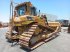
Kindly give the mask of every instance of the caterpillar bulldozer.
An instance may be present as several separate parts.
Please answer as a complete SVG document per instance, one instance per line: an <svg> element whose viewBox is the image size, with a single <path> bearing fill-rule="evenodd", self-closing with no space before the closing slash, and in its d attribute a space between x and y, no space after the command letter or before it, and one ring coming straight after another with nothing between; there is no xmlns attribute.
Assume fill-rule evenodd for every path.
<svg viewBox="0 0 70 52"><path fill-rule="evenodd" d="M30 3L32 2L26 2L19 4L15 7L14 11L13 20L11 20L9 28L9 30L6 34L6 37L8 41L16 40L14 41L18 40L20 41L18 41L20 46L23 47L25 47L29 49L33 49L37 47L38 46L40 45L38 44L42 45L40 43L47 39L48 39L57 33L61 31L61 26L59 22L45 22L47 21L43 18L39 18L41 17L37 16L36 8Z"/></svg>
<svg viewBox="0 0 70 52"><path fill-rule="evenodd" d="M70 23L68 26L68 30L67 28L69 34L70 32Z"/></svg>

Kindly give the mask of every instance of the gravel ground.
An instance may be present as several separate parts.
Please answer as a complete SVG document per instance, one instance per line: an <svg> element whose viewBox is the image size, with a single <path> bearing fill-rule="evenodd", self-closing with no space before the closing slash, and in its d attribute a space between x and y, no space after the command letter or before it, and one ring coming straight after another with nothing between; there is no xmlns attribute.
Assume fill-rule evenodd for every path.
<svg viewBox="0 0 70 52"><path fill-rule="evenodd" d="M70 52L70 34L67 33L67 27L62 27L62 29L58 37L52 40L51 41L44 44L32 51L31 52ZM5 40L5 35L8 29L9 28L0 28L0 52L30 52L26 50L25 49L21 49L19 45L14 45L16 46L11 47L11 43L8 43L6 39Z"/></svg>

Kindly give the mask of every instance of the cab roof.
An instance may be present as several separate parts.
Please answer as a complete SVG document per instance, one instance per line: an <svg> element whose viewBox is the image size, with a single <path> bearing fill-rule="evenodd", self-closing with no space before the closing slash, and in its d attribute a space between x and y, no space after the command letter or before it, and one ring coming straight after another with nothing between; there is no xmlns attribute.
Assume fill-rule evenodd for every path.
<svg viewBox="0 0 70 52"><path fill-rule="evenodd" d="M31 2L24 2L19 4L14 8L16 9L27 4L31 5L32 6Z"/></svg>

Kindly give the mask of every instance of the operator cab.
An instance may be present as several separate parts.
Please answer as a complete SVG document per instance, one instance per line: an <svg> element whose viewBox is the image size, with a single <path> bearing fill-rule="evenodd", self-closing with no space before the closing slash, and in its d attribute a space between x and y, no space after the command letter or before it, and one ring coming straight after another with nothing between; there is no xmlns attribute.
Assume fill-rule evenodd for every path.
<svg viewBox="0 0 70 52"><path fill-rule="evenodd" d="M25 13L25 7L23 5L21 8L20 6L17 10L17 15L20 16L24 15Z"/></svg>
<svg viewBox="0 0 70 52"><path fill-rule="evenodd" d="M37 15L36 10L37 9L33 6L29 4L32 4L28 2L24 4L23 3L18 5L18 7L17 5L15 9L16 13L15 11L16 15L16 16L29 15L36 16Z"/></svg>

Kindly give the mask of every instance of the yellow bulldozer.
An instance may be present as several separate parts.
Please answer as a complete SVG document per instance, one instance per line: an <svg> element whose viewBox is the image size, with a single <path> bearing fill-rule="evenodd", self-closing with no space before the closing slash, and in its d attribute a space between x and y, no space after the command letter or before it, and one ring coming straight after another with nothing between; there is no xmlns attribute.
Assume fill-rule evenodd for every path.
<svg viewBox="0 0 70 52"><path fill-rule="evenodd" d="M48 39L53 36L55 36L55 34L61 31L61 26L59 22L46 22L44 18L39 18L41 17L37 16L36 8L30 3L32 2L26 2L19 4L15 7L14 12L14 14L12 20L10 22L9 30L6 34L6 37L8 41L16 40L14 41L18 40L19 44L21 47L25 47L29 49L33 49L37 47L38 46L40 45L38 44L42 45L40 43L47 39Z"/></svg>

